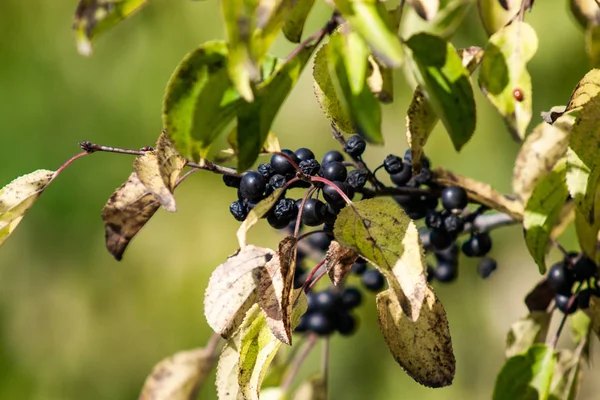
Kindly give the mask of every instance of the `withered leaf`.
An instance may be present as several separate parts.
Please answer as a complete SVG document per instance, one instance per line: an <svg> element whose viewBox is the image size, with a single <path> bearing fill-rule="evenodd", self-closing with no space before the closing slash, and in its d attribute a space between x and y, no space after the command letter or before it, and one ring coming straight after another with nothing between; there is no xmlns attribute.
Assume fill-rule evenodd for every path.
<svg viewBox="0 0 600 400"><path fill-rule="evenodd" d="M325 257L324 265L333 284L338 285L345 277L358 257L358 253L350 248L343 247L335 240L331 242Z"/></svg>
<svg viewBox="0 0 600 400"><path fill-rule="evenodd" d="M443 387L451 384L455 373L455 358L453 352L447 318L443 306L431 288L427 287L419 315L416 320L407 317L399 303L395 292L389 289L377 295L378 318L381 331L388 346L394 358L410 376L419 383L429 387Z"/></svg>
<svg viewBox="0 0 600 400"><path fill-rule="evenodd" d="M523 206L520 201L508 197L497 192L489 185L455 173L442 168L436 168L434 171L433 181L444 186L459 186L466 190L470 198L480 203L489 207L508 214L518 221L522 221L523 217Z"/></svg>
<svg viewBox="0 0 600 400"><path fill-rule="evenodd" d="M544 343L547 335L551 317L551 314L545 311L535 311L512 324L506 338L506 347L505 354L507 358L520 354L524 352L535 343Z"/></svg>
<svg viewBox="0 0 600 400"><path fill-rule="evenodd" d="M239 327L247 312L257 299L257 286L262 270L268 262L274 258L274 251L266 248L248 245L232 255L222 264L215 269L212 274L205 292L204 305L204 313L209 325L216 332L227 338Z"/></svg>
<svg viewBox="0 0 600 400"><path fill-rule="evenodd" d="M591 295L589 308L583 311L590 317L591 323L591 328L598 338L600 338L600 297L592 296Z"/></svg>
<svg viewBox="0 0 600 400"><path fill-rule="evenodd" d="M202 348L192 350L179 352L174 355L163 360L156 365L151 373L145 381L139 400L189 400L193 398L200 386L205 380L214 366L215 356L214 351Z"/></svg>
<svg viewBox="0 0 600 400"><path fill-rule="evenodd" d="M248 214L248 215L238 229L237 233L237 237L240 248L247 246L247 232L264 216L265 216L277 201L285 189L281 188L277 189L267 197L259 202Z"/></svg>
<svg viewBox="0 0 600 400"><path fill-rule="evenodd" d="M187 162L178 152L174 144L168 135L166 131L163 131L157 140L156 151L159 171L165 185L172 193L174 189L180 174Z"/></svg>
<svg viewBox="0 0 600 400"><path fill-rule="evenodd" d="M176 206L175 199L170 189L165 184L159 171L157 154L156 151L149 151L135 159L134 164L134 170L138 178L147 189L147 192L155 197L159 202L168 212L176 212Z"/></svg>
<svg viewBox="0 0 600 400"><path fill-rule="evenodd" d="M294 289L294 282L297 238L293 236L288 236L280 242L278 251L266 265L260 276L260 282L258 291L259 295L259 303L266 317L266 321L274 336L283 343L290 345L292 338L292 312Z"/></svg>
<svg viewBox="0 0 600 400"><path fill-rule="evenodd" d="M134 172L129 176L128 180L113 193L104 207L102 211L102 219L105 225L105 236L106 246L108 250L116 259L120 261L126 248L135 235L141 230L158 209L160 204L157 198L150 193Z"/></svg>

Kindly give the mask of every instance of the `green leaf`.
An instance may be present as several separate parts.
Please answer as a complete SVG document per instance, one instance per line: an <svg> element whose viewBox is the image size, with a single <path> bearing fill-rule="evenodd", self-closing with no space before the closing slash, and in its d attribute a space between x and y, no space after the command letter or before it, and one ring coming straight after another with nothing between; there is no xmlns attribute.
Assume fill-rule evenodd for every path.
<svg viewBox="0 0 600 400"><path fill-rule="evenodd" d="M297 0L286 20L283 27L283 33L288 40L294 43L300 43L305 23L308 16L314 4L315 0Z"/></svg>
<svg viewBox="0 0 600 400"><path fill-rule="evenodd" d="M474 3L470 0L452 0L443 4L435 16L431 21L425 21L421 18L417 16L417 13L406 13L402 26L402 37L408 37L418 32L425 32L442 37L446 39L451 38L462 23Z"/></svg>
<svg viewBox="0 0 600 400"><path fill-rule="evenodd" d="M457 151L465 145L475 131L476 115L474 97L469 75L454 47L443 39L426 33L420 33L412 36L406 43L412 51L413 60L416 65L413 69L416 77L433 109L442 121Z"/></svg>
<svg viewBox="0 0 600 400"><path fill-rule="evenodd" d="M550 388L557 359L553 349L545 345L537 344L529 348L525 353L509 358L504 365L497 378L493 395L493 400L527 400L536 399L543 400L548 398Z"/></svg>
<svg viewBox="0 0 600 400"><path fill-rule="evenodd" d="M204 297L204 315L210 327L217 333L224 337L228 338L237 330L251 306L258 301L258 292L257 288L258 280L265 266L273 257L275 252L270 249L249 245L242 248L232 255L215 269L211 275Z"/></svg>
<svg viewBox="0 0 600 400"><path fill-rule="evenodd" d="M339 99L332 81L331 75L329 71L328 60L328 45L324 44L318 51L315 57L313 69L314 87L314 91L318 102L324 114L340 132L351 133L355 132L354 124L350 116L345 109Z"/></svg>
<svg viewBox="0 0 600 400"><path fill-rule="evenodd" d="M25 214L43 192L55 176L55 172L48 170L38 170L15 179L7 185L0 189L0 247L16 228L23 218Z"/></svg>
<svg viewBox="0 0 600 400"><path fill-rule="evenodd" d="M591 325L591 330L595 333L598 338L600 338L600 297L591 296L590 301L590 308L583 310L590 319Z"/></svg>
<svg viewBox="0 0 600 400"><path fill-rule="evenodd" d="M516 159L513 174L513 180L512 184L514 193L524 202L528 200L537 183L552 170L558 161L565 156L568 145L569 136L574 120L571 116L563 116L552 125L542 122L527 137L522 145L519 153Z"/></svg>
<svg viewBox="0 0 600 400"><path fill-rule="evenodd" d="M575 343L579 343L583 340L587 340L589 334L591 330L591 322L590 318L584 311L580 309L571 316L569 320L570 323L573 340Z"/></svg>
<svg viewBox="0 0 600 400"><path fill-rule="evenodd" d="M335 239L344 246L352 249L375 265L387 279L390 289L378 295L379 325L387 345L395 359L413 379L422 384L433 387L445 386L451 383L455 369L455 363L445 311L426 280L426 264L422 246L416 226L395 203L387 199L375 198L354 203L352 207L343 208L335 221L334 232Z"/></svg>
<svg viewBox="0 0 600 400"><path fill-rule="evenodd" d="M567 168L566 179L569 191L574 200L576 209L576 220L581 228L590 227L585 230L586 237L580 235L580 229L578 235L582 243L590 239L587 235L592 234L594 238L594 243L600 226L600 210L596 210L596 195L600 178L600 138L600 96L596 96L582 106L571 132L567 154ZM596 250L594 245L592 249L586 245L584 249L590 257L594 258Z"/></svg>
<svg viewBox="0 0 600 400"><path fill-rule="evenodd" d="M198 160L198 156L205 156L210 145L217 137L233 120L243 102L233 87L226 72L227 56L227 46L225 42L220 41L206 42L194 51L186 55L173 74L168 84L163 103L163 127L167 130L177 149L182 156Z"/></svg>
<svg viewBox="0 0 600 400"><path fill-rule="evenodd" d="M408 3L421 18L426 21L430 21L436 16L440 6L440 0L408 0Z"/></svg>
<svg viewBox="0 0 600 400"><path fill-rule="evenodd" d="M256 305L248 314L255 316L252 318L246 318L240 328L240 332L241 340L239 349L238 380L239 387L244 399L258 399L260 388L268 367L282 344L273 334L267 323L265 316ZM293 323L292 327L295 328L298 324L302 315L306 312L307 306L306 294L299 288L295 293L296 300L293 311L292 319Z"/></svg>
<svg viewBox="0 0 600 400"><path fill-rule="evenodd" d="M404 56L400 40L392 26L393 24L389 21L386 9L383 4L374 0L334 0L335 6L354 31L358 33L370 47L377 58L387 66L392 67L398 67L402 64Z"/></svg>
<svg viewBox="0 0 600 400"><path fill-rule="evenodd" d="M479 77L479 84L482 91L503 117L508 128L515 139L523 140L532 115L532 91L531 78L526 68L527 63L537 51L538 41L535 31L531 26L523 22L516 21L497 32L491 36L486 47ZM514 92L519 91L520 95Z"/></svg>
<svg viewBox="0 0 600 400"><path fill-rule="evenodd" d="M88 56L92 54L92 42L97 36L111 28L124 19L130 16L140 9L145 6L148 0L80 0L75 12L73 29L76 31L76 36L78 52L83 55Z"/></svg>
<svg viewBox="0 0 600 400"><path fill-rule="evenodd" d="M539 180L534 189L526 204L523 223L527 247L538 267L541 274L546 272L545 255L552 230L558 219L569 194L565 180L567 168L565 160L563 159L556 164L551 172Z"/></svg>
<svg viewBox="0 0 600 400"><path fill-rule="evenodd" d="M383 141L381 130L381 113L380 104L371 92L366 82L369 51L366 45L357 33L349 32L345 35L339 32L330 37L330 41L327 45L327 58L330 74L337 96L346 112L352 119L357 131L369 142L382 145Z"/></svg>
<svg viewBox="0 0 600 400"><path fill-rule="evenodd" d="M256 97L253 103L245 103L238 113L237 124L237 138L239 146L238 163L238 171L243 171L252 166L258 156L269 133L273 122L279 110L296 83L303 69L316 47L312 46L304 49L291 59L281 64L270 77L257 86Z"/></svg>
<svg viewBox="0 0 600 400"><path fill-rule="evenodd" d="M432 131L439 119L430 103L425 96L421 87L417 86L413 95L413 98L408 110L406 118L406 133L407 141L411 150L413 171L420 171L421 165L421 161L424 151L424 147ZM459 54L462 60L462 64L472 73L479 64L483 56L483 49L475 47L468 48L459 50Z"/></svg>
<svg viewBox="0 0 600 400"><path fill-rule="evenodd" d="M544 343L547 335L551 317L551 314L544 311L534 311L527 316L512 324L506 338L506 345L505 356L509 358L525 352L529 348L536 343Z"/></svg>
<svg viewBox="0 0 600 400"><path fill-rule="evenodd" d="M504 1L504 3L507 7L502 6L500 0L478 0L477 3L479 14L484 28L489 36L490 36L506 26L510 19L514 17L521 7L521 2L517 1Z"/></svg>
<svg viewBox="0 0 600 400"><path fill-rule="evenodd" d="M600 67L600 26L592 25L587 28L586 33L586 50L590 58L590 63L591 67L595 68ZM596 6L600 11L600 6Z"/></svg>

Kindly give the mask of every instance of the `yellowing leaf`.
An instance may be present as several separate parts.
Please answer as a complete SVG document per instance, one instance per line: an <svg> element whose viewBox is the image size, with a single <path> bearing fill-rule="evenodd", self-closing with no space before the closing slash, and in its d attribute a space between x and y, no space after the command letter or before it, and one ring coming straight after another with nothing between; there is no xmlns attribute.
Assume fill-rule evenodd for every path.
<svg viewBox="0 0 600 400"><path fill-rule="evenodd" d="M580 80L571 95L566 108L563 112L567 112L578 109L586 104L600 93L600 69L592 69Z"/></svg>
<svg viewBox="0 0 600 400"><path fill-rule="evenodd" d="M120 261L126 248L135 235L141 230L158 209L160 205L159 201L153 194L149 193L147 187L140 181L135 172L129 176L128 180L115 191L110 197L102 211L102 219L105 225L105 236L106 246L108 250L116 259Z"/></svg>
<svg viewBox="0 0 600 400"><path fill-rule="evenodd" d="M510 198L497 192L489 185L441 168L435 168L433 181L444 186L458 186L464 188L470 197L477 202L499 211L504 212L512 216L515 220L520 221L523 219L523 206L521 202Z"/></svg>
<svg viewBox="0 0 600 400"><path fill-rule="evenodd" d="M505 354L507 358L520 354L524 352L535 343L544 343L547 335L551 317L551 314L544 311L535 311L516 322L512 324L506 338L506 347Z"/></svg>
<svg viewBox="0 0 600 400"><path fill-rule="evenodd" d="M404 312L394 292L390 289L377 294L377 301L379 324L386 343L394 358L406 371L409 375L419 383L429 387L443 387L451 384L455 373L455 360L453 352L446 313L441 303L427 284L420 313L417 319L409 318Z"/></svg>
<svg viewBox="0 0 600 400"><path fill-rule="evenodd" d="M300 43L306 19L307 19L308 15L314 4L315 0L297 0L294 5L285 22L282 30L286 38L293 43Z"/></svg>
<svg viewBox="0 0 600 400"><path fill-rule="evenodd" d="M91 55L92 51L92 42L98 35L114 26L122 20L133 14L145 5L149 0L80 0L75 12L73 29L76 31L77 45L79 53L86 56Z"/></svg>
<svg viewBox="0 0 600 400"><path fill-rule="evenodd" d="M157 141L156 149L159 171L164 183L172 192L174 189L177 181L182 170L185 166L187 162L178 152L174 144L171 140L166 131L163 131Z"/></svg>
<svg viewBox="0 0 600 400"><path fill-rule="evenodd" d="M526 68L527 63L537 51L538 42L535 30L525 22L514 21L491 36L486 47L479 75L479 85L486 96L503 117L510 132L516 140L523 140L532 115L532 93L531 78Z"/></svg>
<svg viewBox="0 0 600 400"><path fill-rule="evenodd" d="M145 381L139 400L189 400L193 398L209 374L213 367L215 359L213 350L202 348L192 350L179 352L174 355L163 360L156 365L151 373Z"/></svg>
<svg viewBox="0 0 600 400"><path fill-rule="evenodd" d="M590 300L590 304L589 308L584 310L584 311L589 317L591 321L591 328L598 338L600 338L600 298L595 296L591 296Z"/></svg>
<svg viewBox="0 0 600 400"><path fill-rule="evenodd" d="M247 244L246 236L249 230L264 216L265 216L277 201L285 189L282 188L277 189L267 197L259 202L248 214L248 215L237 231L237 237L240 248L244 248Z"/></svg>
<svg viewBox="0 0 600 400"><path fill-rule="evenodd" d="M538 125L526 138L516 159L513 174L513 191L525 204L537 183L552 170L560 158L564 156L568 146L569 136L573 121L572 117L565 116L551 125L544 122Z"/></svg>
<svg viewBox="0 0 600 400"><path fill-rule="evenodd" d="M273 334L277 339L286 344L291 345L292 337L292 309L294 297L294 280L296 265L296 249L297 239L293 236L288 236L280 242L277 253L269 260L260 276L259 291L259 304L266 317L266 321Z"/></svg>
<svg viewBox="0 0 600 400"><path fill-rule="evenodd" d="M274 258L275 253L269 249L248 245L232 255L222 264L215 269L212 274L205 292L204 305L204 313L209 325L216 332L225 337L229 337L239 327L247 312L258 299L257 294L257 281L267 263Z"/></svg>
<svg viewBox="0 0 600 400"><path fill-rule="evenodd" d="M393 88L393 69L385 66L371 55L368 58L368 72L366 81L369 89L381 103L392 103L394 95Z"/></svg>
<svg viewBox="0 0 600 400"><path fill-rule="evenodd" d="M338 285L345 277L358 257L358 255L354 250L340 246L338 242L334 240L330 244L325 256L324 265L325 269L328 271L330 279L334 285Z"/></svg>
<svg viewBox="0 0 600 400"><path fill-rule="evenodd" d="M514 17L519 10L521 5L521 1L509 0L511 1L493 0L477 0L477 4L482 24L488 35L491 35L506 26L510 19Z"/></svg>
<svg viewBox="0 0 600 400"><path fill-rule="evenodd" d="M0 190L0 247L21 221L24 215L46 188L55 175L55 171L45 170L38 170L29 174L17 178Z"/></svg>
<svg viewBox="0 0 600 400"><path fill-rule="evenodd" d="M557 361L551 386L551 393L549 399L554 400L564 399L567 400L573 400L577 398L577 394L581 385L583 358L581 352L582 346L579 346L574 353L567 350L559 350L557 353Z"/></svg>
<svg viewBox="0 0 600 400"><path fill-rule="evenodd" d="M470 10L473 5L473 1L469 0L449 0L441 2L439 9L433 18L429 21L424 20L416 13L407 12L403 15L402 32L401 37L409 37L418 32L426 32L448 39L452 37L456 31L464 22L465 17L468 15Z"/></svg>
<svg viewBox="0 0 600 400"><path fill-rule="evenodd" d="M566 175L566 163L564 159L561 159L552 170L537 183L527 202L524 214L523 225L525 232L525 238L528 249L538 266L541 274L546 272L545 256L547 248L553 228L557 222L564 205L568 197L568 189L565 181Z"/></svg>

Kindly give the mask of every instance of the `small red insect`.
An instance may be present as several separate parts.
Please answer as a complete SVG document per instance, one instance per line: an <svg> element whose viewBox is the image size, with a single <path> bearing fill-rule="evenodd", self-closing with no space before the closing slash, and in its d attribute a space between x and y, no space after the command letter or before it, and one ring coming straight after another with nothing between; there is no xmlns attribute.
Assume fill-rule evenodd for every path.
<svg viewBox="0 0 600 400"><path fill-rule="evenodd" d="M515 100L519 101L519 102L523 101L524 97L523 93L520 88L515 88L512 93Z"/></svg>

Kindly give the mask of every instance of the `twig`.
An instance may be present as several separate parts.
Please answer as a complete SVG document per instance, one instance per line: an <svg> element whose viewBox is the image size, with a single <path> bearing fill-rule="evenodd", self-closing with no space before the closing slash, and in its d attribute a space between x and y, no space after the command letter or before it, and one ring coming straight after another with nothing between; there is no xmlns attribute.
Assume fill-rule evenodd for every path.
<svg viewBox="0 0 600 400"><path fill-rule="evenodd" d="M477 231L480 232L485 232L501 227L516 224L520 222L512 218L509 214L503 213L493 213L495 214L481 215L476 217L473 222L465 226L465 232Z"/></svg>
<svg viewBox="0 0 600 400"><path fill-rule="evenodd" d="M216 359L217 361L218 346L222 339L220 335L216 333L213 333L210 338L205 347L205 351L209 353L210 357L208 366L202 367L211 370L214 366ZM195 383L193 388L189 397L190 399L194 399L198 397L198 394L205 380L197 380Z"/></svg>
<svg viewBox="0 0 600 400"><path fill-rule="evenodd" d="M325 394L325 398L328 398L327 394L328 390L328 373L329 369L330 351L330 337L326 337L323 341L322 348L322 353L321 366L323 377L323 385Z"/></svg>
<svg viewBox="0 0 600 400"><path fill-rule="evenodd" d="M307 358L317 342L318 336L315 334L310 334L303 350L297 356L291 364L289 368L284 377L281 387L282 392L286 393L290 388L301 367Z"/></svg>

